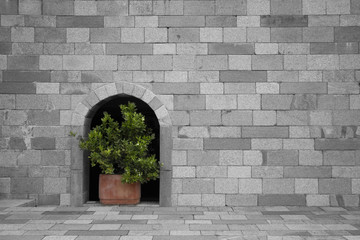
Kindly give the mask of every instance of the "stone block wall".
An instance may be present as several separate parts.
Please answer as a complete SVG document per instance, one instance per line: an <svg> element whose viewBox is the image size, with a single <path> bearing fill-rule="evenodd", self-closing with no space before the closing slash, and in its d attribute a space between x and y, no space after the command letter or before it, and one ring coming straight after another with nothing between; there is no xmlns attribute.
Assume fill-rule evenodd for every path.
<svg viewBox="0 0 360 240"><path fill-rule="evenodd" d="M114 91L109 87L94 91L109 83L123 84L127 82L143 87L129 92L145 100L154 93L161 103L151 103L158 115L170 114L173 138L171 164L171 201L173 205L234 206L277 205L340 206L360 206L360 98L359 94L360 66L359 44L360 38L360 5L358 0L131 0L110 1L31 0L9 0L0 2L0 198L36 198L39 204L72 204L71 188L78 189L77 181L81 176L72 173L77 169L72 158L73 143L68 133L73 127L74 116L86 116L91 107Z"/></svg>

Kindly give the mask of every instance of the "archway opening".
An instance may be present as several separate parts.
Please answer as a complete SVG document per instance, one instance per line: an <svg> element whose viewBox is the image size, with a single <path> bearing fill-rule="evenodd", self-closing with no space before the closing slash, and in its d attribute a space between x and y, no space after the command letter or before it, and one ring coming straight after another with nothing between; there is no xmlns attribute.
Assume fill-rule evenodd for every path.
<svg viewBox="0 0 360 240"><path fill-rule="evenodd" d="M104 112L108 112L112 117L120 123L123 121L120 108L118 107L122 104L127 104L128 102L132 102L136 104L137 110L145 116L145 121L148 127L152 129L152 131L155 135L155 138L152 142L149 148L151 154L155 154L156 158L160 161L160 128L159 123L157 117L152 109L146 103L139 99L129 95L123 94L109 98L101 102L93 109L94 113L90 125L90 129L91 129L100 124ZM159 179L154 181L151 181L141 186L141 202L159 202L160 183ZM98 191L98 187L99 175L101 172L98 166L89 168L89 201L99 201Z"/></svg>

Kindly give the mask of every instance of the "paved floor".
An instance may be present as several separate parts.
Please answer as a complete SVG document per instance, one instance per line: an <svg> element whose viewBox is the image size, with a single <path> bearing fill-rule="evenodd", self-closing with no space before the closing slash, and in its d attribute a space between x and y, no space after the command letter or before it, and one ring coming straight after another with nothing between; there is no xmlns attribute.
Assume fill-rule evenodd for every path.
<svg viewBox="0 0 360 240"><path fill-rule="evenodd" d="M155 205L121 206L103 206L69 207L48 206L44 207L16 207L9 205L4 205L0 204L0 239L19 240L99 240L163 240L168 239L183 240L245 239L267 239L272 240L289 239L293 240L304 239L360 239L360 208L322 207L307 208L303 207L210 207L159 207Z"/></svg>

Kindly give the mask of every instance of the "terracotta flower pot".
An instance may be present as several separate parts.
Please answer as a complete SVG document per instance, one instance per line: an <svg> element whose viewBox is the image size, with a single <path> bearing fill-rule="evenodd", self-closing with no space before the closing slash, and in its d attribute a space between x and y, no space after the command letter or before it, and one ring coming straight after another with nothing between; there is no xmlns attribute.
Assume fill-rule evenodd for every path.
<svg viewBox="0 0 360 240"><path fill-rule="evenodd" d="M100 174L99 179L99 196L101 204L136 204L140 202L141 192L141 183L135 183L131 184L123 183L121 181L122 175L112 175Z"/></svg>

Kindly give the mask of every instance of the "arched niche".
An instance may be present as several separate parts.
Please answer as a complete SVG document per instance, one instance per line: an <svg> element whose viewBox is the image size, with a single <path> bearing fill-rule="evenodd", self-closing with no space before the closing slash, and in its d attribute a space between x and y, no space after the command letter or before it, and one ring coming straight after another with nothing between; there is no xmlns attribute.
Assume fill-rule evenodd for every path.
<svg viewBox="0 0 360 240"><path fill-rule="evenodd" d="M159 157L162 164L160 171L160 187L159 202L160 206L171 206L171 179L172 175L171 166L172 137L171 122L170 117L166 108L156 96L156 95L149 90L141 86L130 83L125 82L121 83L116 83L106 84L89 93L82 102L78 104L72 115L71 126L72 131L84 136L90 131L91 123L94 116L100 108L110 101L126 96L136 98L147 104L151 108L155 114L159 124ZM83 151L78 148L78 139L72 138L71 159L70 194L70 203L74 206L80 206L89 200L89 161Z"/></svg>

